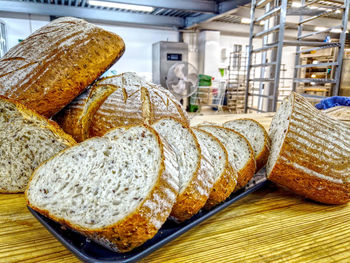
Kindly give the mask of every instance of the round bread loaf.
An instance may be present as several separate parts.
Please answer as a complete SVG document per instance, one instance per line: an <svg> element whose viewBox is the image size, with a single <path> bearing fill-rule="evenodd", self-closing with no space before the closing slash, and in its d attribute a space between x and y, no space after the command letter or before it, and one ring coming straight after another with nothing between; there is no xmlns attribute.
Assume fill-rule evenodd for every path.
<svg viewBox="0 0 350 263"><path fill-rule="evenodd" d="M350 128L347 124L329 117L325 114L318 110L299 94L293 93L283 101L272 121L269 132L272 144L267 166L268 179L291 190L296 193L304 196L316 201L329 204L342 204L350 201Z"/></svg>
<svg viewBox="0 0 350 263"><path fill-rule="evenodd" d="M134 73L128 72L119 75L102 78L98 81L87 91L78 97L54 118L65 131L73 136L78 141L82 141L90 137L97 136L103 136L106 132L112 128L127 125L144 124L151 124L162 118L169 117L173 117L179 120L188 127L189 123L187 114L175 97L168 91L161 87L146 81Z"/></svg>

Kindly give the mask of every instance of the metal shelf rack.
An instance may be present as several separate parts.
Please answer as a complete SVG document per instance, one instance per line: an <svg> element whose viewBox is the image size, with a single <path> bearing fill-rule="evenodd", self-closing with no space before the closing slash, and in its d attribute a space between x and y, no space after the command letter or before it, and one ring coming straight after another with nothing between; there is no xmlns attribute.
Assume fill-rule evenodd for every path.
<svg viewBox="0 0 350 263"><path fill-rule="evenodd" d="M246 52L242 51L242 45L236 45L236 43L233 47L233 52L230 53L229 61L228 76L227 82L226 93L227 108L230 112L235 113L244 113L245 92L245 88L246 89L245 85L247 70L247 59Z"/></svg>
<svg viewBox="0 0 350 263"><path fill-rule="evenodd" d="M297 42L298 44L296 49L295 66L293 84L293 90L308 98L313 102L317 102L322 99L329 96L335 96L339 94L339 89L345 44L348 19L349 13L350 0L338 1L332 0L312 1L308 2L304 0L301 1L301 8L312 7L326 10L317 15L305 18L303 15L299 15ZM330 26L324 25L325 29L309 33L304 33L304 26L309 22L334 13L338 13L338 15L342 17L341 24L334 26ZM313 46L312 42L316 44L315 41L306 41L308 38L317 36L321 34L334 32L337 28L339 32L339 41L335 42L322 42L322 41ZM315 62L308 58L307 54L315 58ZM328 53L328 56L320 54L322 51ZM308 44L313 48L302 48ZM310 77L308 72L316 72ZM323 75L321 79L318 75Z"/></svg>
<svg viewBox="0 0 350 263"><path fill-rule="evenodd" d="M288 0L252 0L250 16L250 32L247 73L245 103L245 112L252 111L263 112L276 111L279 93L282 51L284 46L296 46L296 54L292 90L297 91L298 84L312 83L314 85L331 86L329 95L337 95L339 91L342 64L349 11L350 0L338 1L340 0L302 0L302 6L296 10L287 10ZM304 25L318 18L335 14L342 16L341 24L336 26L330 26L318 31L307 33L303 32ZM300 58L306 53L329 48L337 49L336 53L335 60L315 64L309 63L301 63ZM293 41L284 41L284 33L286 25L286 15L299 15L297 40ZM333 73L332 78L325 78L301 76L301 72L306 69L319 68L326 68L330 68ZM335 42L328 42L318 41L320 34L335 32L334 30L341 31L339 41ZM259 17L255 17L257 8L265 8L265 13ZM319 100L325 96L316 96L313 94L302 94L306 97ZM258 38L262 38L260 47L253 47L253 41ZM256 33L256 25L263 23L264 27L263 31ZM260 56L260 63L256 64L252 62L253 57L258 55ZM260 69L258 74L253 74L252 69ZM312 11L316 9L318 12Z"/></svg>
<svg viewBox="0 0 350 263"><path fill-rule="evenodd" d="M251 16L248 59L246 89L244 112L253 111L262 112L275 111L277 106L278 89L280 78L280 70L285 27L287 7L288 0L252 0L250 18ZM258 38L262 38L261 47L257 48L253 48L253 41ZM265 13L259 17L255 17L257 8L265 8ZM264 28L262 32L255 33L254 27L259 24L263 24ZM256 64L252 63L253 57L260 54L260 63ZM252 74L252 69L259 69L257 73Z"/></svg>

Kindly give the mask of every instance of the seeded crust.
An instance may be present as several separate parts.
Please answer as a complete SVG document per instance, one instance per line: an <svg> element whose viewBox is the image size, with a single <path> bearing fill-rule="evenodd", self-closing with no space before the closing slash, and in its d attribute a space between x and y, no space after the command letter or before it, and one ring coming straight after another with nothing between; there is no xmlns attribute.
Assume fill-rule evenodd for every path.
<svg viewBox="0 0 350 263"><path fill-rule="evenodd" d="M42 214L70 228L83 234L104 246L116 252L127 252L141 245L146 241L154 236L158 231L160 227L153 222L159 222L164 223L170 214L172 207L178 193L178 178L176 158L172 150L167 146L163 144L158 134L152 128L145 126L152 132L160 146L162 154L161 167L157 181L148 195L135 210L124 218L107 227L91 229L79 226L70 222L69 219L55 217L48 210L44 210L32 204L28 197L28 192L30 188L30 182L26 191L25 196L28 206ZM91 140L104 140L108 138L92 138ZM63 155L66 150L58 154ZM44 165L55 157L42 164ZM32 180L36 172L34 172L31 179ZM74 147L80 147L78 145Z"/></svg>
<svg viewBox="0 0 350 263"><path fill-rule="evenodd" d="M44 117L29 109L17 101L0 96L0 103L7 105L16 111L13 112L19 113L19 118L31 125L36 124L38 129L45 129L51 132L51 138L44 138L51 141L48 142L56 143L57 148L53 148L51 147L50 151L56 153L65 148L75 145L76 143L72 137L64 132L56 123ZM14 186L15 185L6 185L2 182L0 182L0 193L16 193L25 191L26 184ZM10 166L17 162L24 164L22 158L25 158L21 152L16 156L11 155L6 157L3 156L3 158L7 158L8 164ZM8 173L6 176L17 178L18 174L12 174L12 169L8 168ZM26 183L29 179L29 177L35 167L32 167L33 170L30 171L22 171L23 174L27 174L29 172L29 174ZM34 163L34 158L41 158L44 162L43 156L32 156L31 163ZM3 146L5 143L12 144L13 148L15 143L10 141L5 142L1 142ZM5 126L0 128L5 132L8 131L9 127ZM6 125L16 125L13 120ZM18 127L17 133L21 131L19 130L26 127ZM35 147L44 147L39 145L35 145ZM6 113L0 112L1 115ZM27 148L32 145L27 145ZM8 115L7 118L11 118ZM32 132L35 132L34 128ZM8 151L12 151L9 148Z"/></svg>
<svg viewBox="0 0 350 263"><path fill-rule="evenodd" d="M253 119L247 118L241 118L243 119L232 120L234 121L229 121L224 123L223 126L228 128L235 129L232 127L230 127L230 124L240 120L248 121L256 123L261 129L264 135L264 141L265 141L263 149L255 156L256 162L256 171L258 171L266 165L269 156L270 150L270 143L271 145L270 139L267 132L263 126L257 121ZM247 137L246 137L253 147L253 145L254 141Z"/></svg>
<svg viewBox="0 0 350 263"><path fill-rule="evenodd" d="M348 126L340 121L332 119L325 114L319 111L304 98L296 93L292 93L283 102L272 121L269 133L271 137L272 144L271 153L267 165L268 179L279 185L283 186L298 194L321 203L332 204L343 204L350 201L350 130ZM286 125L284 128L281 123Z"/></svg>
<svg viewBox="0 0 350 263"><path fill-rule="evenodd" d="M214 136L208 132L196 128L192 128L206 134L209 138L210 137L217 142L216 143L220 145L224 152L225 163L223 171L212 187L209 197L203 209L209 210L215 206L226 200L235 189L237 182L237 178L238 176L236 171L230 164L228 158L228 154L226 149L222 143ZM212 149L208 149L209 151Z"/></svg>
<svg viewBox="0 0 350 263"><path fill-rule="evenodd" d="M101 75L123 55L125 48L123 40L116 34L109 32L80 19L69 17L64 17L55 20L37 31L8 51L0 60L0 94L18 101L42 115L50 117L63 108Z"/></svg>
<svg viewBox="0 0 350 263"><path fill-rule="evenodd" d="M180 104L172 94L165 89L152 83L147 82L133 72L127 72L122 74L103 78L99 80L91 87L90 91L82 94L78 97L55 117L57 121L65 131L73 136L78 141L82 141L90 137L98 136L102 136L109 130L116 127L127 125L152 124L157 120L168 116L177 118L186 125L189 126L188 116Z"/></svg>
<svg viewBox="0 0 350 263"><path fill-rule="evenodd" d="M54 118L64 131L71 135L77 142L81 142L89 138L89 131L91 124L94 115L99 108L102 104L108 97L112 93L116 90L115 86L108 85L104 85L100 86L96 85L91 87L85 91L70 104L57 114L54 117Z"/></svg>
<svg viewBox="0 0 350 263"><path fill-rule="evenodd" d="M236 191L244 187L254 175L256 168L256 164L253 150L250 144L246 138L241 134L234 130L220 126L212 125L200 125L197 127L201 130L203 130L202 128L207 126L225 130L227 132L232 132L240 136L243 141L245 141L249 148L250 156L244 167L237 171L238 176L237 181L237 185L235 191ZM214 133L210 133L213 135L218 138ZM235 164L231 164L232 166Z"/></svg>
<svg viewBox="0 0 350 263"><path fill-rule="evenodd" d="M177 222L182 222L190 218L194 215L198 213L201 208L205 205L207 201L214 183L214 171L212 166L209 161L209 157L207 151L202 149L199 144L197 138L191 129L191 128L185 126L182 121L175 118L166 118L158 120L154 124L165 119L171 119L177 121L185 129L191 134L194 139L196 147L198 150L198 154L199 158L196 164L196 168L190 180L184 189L179 194L176 202L173 207L171 214L171 219ZM170 144L171 148L173 146Z"/></svg>

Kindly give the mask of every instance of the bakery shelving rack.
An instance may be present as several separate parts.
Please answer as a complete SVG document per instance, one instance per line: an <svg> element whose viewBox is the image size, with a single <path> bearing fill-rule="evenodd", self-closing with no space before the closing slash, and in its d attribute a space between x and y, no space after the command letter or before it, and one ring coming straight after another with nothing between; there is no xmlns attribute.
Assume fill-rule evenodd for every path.
<svg viewBox="0 0 350 263"><path fill-rule="evenodd" d="M349 11L350 0L338 1L333 0L311 1L301 0L301 8L312 7L321 10L320 14L311 17L299 16L298 28L297 43L293 84L293 90L308 98L310 101L315 103L324 98L330 96L335 96L339 94L339 90L345 44ZM334 15L341 17L341 24L329 26L326 23L321 30L305 33L303 28L308 22L317 20L323 17ZM316 42L308 40L312 37L326 33L331 33L338 32L340 37L334 41L329 40Z"/></svg>
<svg viewBox="0 0 350 263"><path fill-rule="evenodd" d="M345 42L349 12L350 0L310 0L308 1L302 0L299 8L292 10L287 10L288 4L288 0L252 0L250 16L250 32L246 86L245 107L245 112L263 112L276 111L279 94L282 52L284 46L296 46L295 67L293 78L293 91L298 91L302 90L302 95L313 100L319 100L327 96L338 95ZM312 32L304 32L304 27L309 22L327 16L332 16L341 17L341 24L334 26L326 26L320 30ZM297 39L294 41L285 41L284 34L286 26L286 19L287 15L299 15ZM315 63L309 63L301 60L305 54L316 52L325 49L334 49L333 54L333 59ZM335 42L324 41L320 36L327 33L333 33L335 32L339 33L339 40ZM317 72L320 69L326 69L327 74L322 77L317 77L317 74L306 75L307 69L313 69ZM324 91L323 96L305 93L304 86L308 86L305 91ZM265 8L265 13L259 17L256 17L256 8ZM253 41L258 38L262 38L260 47L253 47ZM251 61L256 54L260 55L260 63L256 64ZM264 25L263 31L257 33L254 26L259 25ZM259 74L252 74L252 68L259 68Z"/></svg>
<svg viewBox="0 0 350 263"><path fill-rule="evenodd" d="M246 85L245 85L247 70L247 59L246 52L242 50L242 45L233 44L233 50L230 54L229 60L228 75L226 92L227 110L233 113L243 113L244 110L245 94Z"/></svg>
<svg viewBox="0 0 350 263"><path fill-rule="evenodd" d="M282 56L282 52L286 19L287 6L288 0L252 0L250 18L250 32L247 73L245 103L245 112L252 111L263 112L272 111L276 111L278 93L278 89L280 78L280 68ZM261 47L257 48L253 48L253 40L261 37ZM262 16L256 17L256 8L264 8L265 12ZM252 59L258 52L260 56L260 63L252 63ZM254 27L259 24L263 26L263 31L257 33ZM252 68L259 69L259 74L252 74Z"/></svg>

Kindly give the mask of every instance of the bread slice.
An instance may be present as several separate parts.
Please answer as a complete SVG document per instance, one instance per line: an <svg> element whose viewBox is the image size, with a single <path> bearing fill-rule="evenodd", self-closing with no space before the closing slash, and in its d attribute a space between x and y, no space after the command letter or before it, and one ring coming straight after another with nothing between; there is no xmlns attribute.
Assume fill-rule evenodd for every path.
<svg viewBox="0 0 350 263"><path fill-rule="evenodd" d="M270 139L264 127L258 122L252 119L245 119L240 119L229 121L223 124L223 126L228 128L233 129L243 135L248 140L252 147L254 151L254 155L256 160L256 172L266 165L269 154L270 144Z"/></svg>
<svg viewBox="0 0 350 263"><path fill-rule="evenodd" d="M172 118L167 118L156 121L152 126L169 144L177 155L177 159L179 166L179 195L171 213L172 218L179 223L190 218L200 210L205 204L211 191L214 181L214 170L212 166L209 162L209 157L206 149L201 148L195 135L192 130L180 122Z"/></svg>
<svg viewBox="0 0 350 263"><path fill-rule="evenodd" d="M342 122L331 118L319 111L300 95L293 93L285 99L279 108L272 121L269 132L272 143L270 156L267 165L267 169L268 179L278 184L288 188L296 193L304 196L316 201L329 204L342 204L350 201L350 131L349 126Z"/></svg>
<svg viewBox="0 0 350 263"><path fill-rule="evenodd" d="M194 128L193 130L198 140L201 147L208 149L210 161L214 168L214 172L215 176L214 180L214 184L207 201L204 207L206 209L210 209L215 206L227 199L234 190L237 184L237 173L232 167L228 159L228 154L226 149L222 143L215 137L211 134L205 131Z"/></svg>
<svg viewBox="0 0 350 263"><path fill-rule="evenodd" d="M26 191L28 205L42 214L83 234L114 251L127 252L140 245L154 236L170 214L178 192L178 173L177 164L174 153L162 143L157 133L149 127L143 126L136 126L129 129L116 140L111 141L107 138L94 138L83 142L60 153L39 167L33 174Z"/></svg>
<svg viewBox="0 0 350 263"><path fill-rule="evenodd" d="M68 104L121 57L125 49L125 45L122 39L116 34L105 30L83 20L70 17L64 17L55 20L41 28L9 50L0 60L0 94L18 101L42 115L50 117L56 113Z"/></svg>
<svg viewBox="0 0 350 263"><path fill-rule="evenodd" d="M47 119L28 109L19 103L12 100L0 96L0 150L1 154L0 167L0 193L10 193L23 192L28 182L30 176L36 167L60 151L75 144L73 139L62 131L57 124Z"/></svg>
<svg viewBox="0 0 350 263"><path fill-rule="evenodd" d="M185 111L180 104L172 94L163 88L154 84L148 82L134 73L127 72L119 75L103 78L96 82L86 94L83 94L78 97L62 111L55 118L65 131L70 134L79 141L95 136L103 136L109 129L120 126L145 123L150 124L164 117L174 117L189 125L188 117Z"/></svg>
<svg viewBox="0 0 350 263"><path fill-rule="evenodd" d="M225 146L227 150L230 163L237 171L238 175L236 190L240 189L245 186L248 182L254 175L256 169L256 165L253 150L247 139L239 133L231 129L219 126L209 125L200 125L199 129L206 131L218 138L221 143Z"/></svg>

